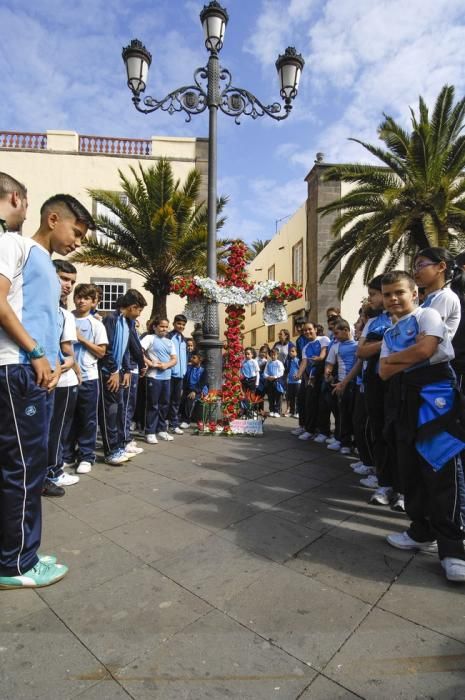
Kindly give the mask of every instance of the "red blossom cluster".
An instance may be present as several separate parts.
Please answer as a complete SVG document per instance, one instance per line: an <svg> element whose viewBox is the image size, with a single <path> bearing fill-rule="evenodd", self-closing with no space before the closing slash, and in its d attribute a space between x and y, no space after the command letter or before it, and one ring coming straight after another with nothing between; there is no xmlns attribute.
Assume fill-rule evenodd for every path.
<svg viewBox="0 0 465 700"><path fill-rule="evenodd" d="M189 300L200 299L203 295L202 290L200 289L192 278L182 277L176 277L172 282L170 286L170 291L182 297L188 297Z"/></svg>
<svg viewBox="0 0 465 700"><path fill-rule="evenodd" d="M286 283L282 282L277 286L273 289L270 292L264 301L278 301L282 303L287 301L291 301L296 300L302 297L302 290L300 286Z"/></svg>

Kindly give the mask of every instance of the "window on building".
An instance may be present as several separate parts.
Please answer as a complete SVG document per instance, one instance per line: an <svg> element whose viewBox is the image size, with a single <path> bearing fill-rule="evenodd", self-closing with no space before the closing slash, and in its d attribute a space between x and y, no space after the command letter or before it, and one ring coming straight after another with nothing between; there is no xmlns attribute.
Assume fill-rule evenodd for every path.
<svg viewBox="0 0 465 700"><path fill-rule="evenodd" d="M269 327L268 325L268 342L274 342L275 340L275 327L274 325L270 325Z"/></svg>
<svg viewBox="0 0 465 700"><path fill-rule="evenodd" d="M115 310L115 305L118 298L125 294L130 285L130 280L112 279L91 278L91 282L100 288L101 292L101 297L98 308L102 311L111 311Z"/></svg>
<svg viewBox="0 0 465 700"><path fill-rule="evenodd" d="M275 280L275 265L272 265L268 270L267 280Z"/></svg>
<svg viewBox="0 0 465 700"><path fill-rule="evenodd" d="M251 336L250 343L252 347L255 347L256 345L257 340L256 339L256 329L252 330L251 331Z"/></svg>
<svg viewBox="0 0 465 700"><path fill-rule="evenodd" d="M297 244L293 246L292 251L292 279L294 284L303 285L303 240L300 240Z"/></svg>
<svg viewBox="0 0 465 700"><path fill-rule="evenodd" d="M255 315L257 311L257 305L256 303L252 303L251 306L251 315Z"/></svg>
<svg viewBox="0 0 465 700"><path fill-rule="evenodd" d="M292 318L293 328L293 334L294 336L298 334L298 331L296 325L296 321L306 317L305 309L301 309L293 314Z"/></svg>

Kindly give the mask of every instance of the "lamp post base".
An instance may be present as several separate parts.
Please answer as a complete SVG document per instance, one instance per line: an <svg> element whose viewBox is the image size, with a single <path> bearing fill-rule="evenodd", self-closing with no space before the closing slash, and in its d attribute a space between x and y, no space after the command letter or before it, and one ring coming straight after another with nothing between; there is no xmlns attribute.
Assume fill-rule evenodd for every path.
<svg viewBox="0 0 465 700"><path fill-rule="evenodd" d="M206 316L203 329L203 337L200 343L201 350L206 360L206 382L210 391L220 391L222 387L223 379L222 355L223 343L219 336L219 328L218 305L216 302L209 302L206 311Z"/></svg>

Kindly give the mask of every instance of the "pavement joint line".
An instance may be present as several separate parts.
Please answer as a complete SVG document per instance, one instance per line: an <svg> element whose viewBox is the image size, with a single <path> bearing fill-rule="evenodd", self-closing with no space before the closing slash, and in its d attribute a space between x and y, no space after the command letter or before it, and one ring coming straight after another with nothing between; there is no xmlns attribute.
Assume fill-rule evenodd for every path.
<svg viewBox="0 0 465 700"><path fill-rule="evenodd" d="M102 661L99 658L77 634L73 630L65 621L50 605L40 594L40 590L36 588L35 592L38 596L46 605L53 615L58 619L77 641L81 646L85 648L88 652L106 672L120 687L128 696L132 700L137 700L125 689L114 675L110 668ZM104 677L90 687L94 687L103 680L105 680Z"/></svg>

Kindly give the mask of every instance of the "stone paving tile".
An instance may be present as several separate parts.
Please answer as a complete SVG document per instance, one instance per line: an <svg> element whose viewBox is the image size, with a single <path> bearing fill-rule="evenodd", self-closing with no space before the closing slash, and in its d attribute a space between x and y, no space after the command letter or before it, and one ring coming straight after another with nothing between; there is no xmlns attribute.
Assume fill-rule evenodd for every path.
<svg viewBox="0 0 465 700"><path fill-rule="evenodd" d="M55 552L59 560L69 565L69 572L59 585L38 589L37 594L52 607L56 600L69 598L77 594L92 590L103 583L141 566L140 560L135 553L131 553L111 542L105 537L97 535L86 540L80 548L71 549L63 547Z"/></svg>
<svg viewBox="0 0 465 700"><path fill-rule="evenodd" d="M162 511L155 506L145 502L128 494L119 493L112 498L106 498L95 503L82 503L64 504L67 510L73 515L89 525L96 531L101 532L115 527L121 524L135 521L145 517L154 516Z"/></svg>
<svg viewBox="0 0 465 700"><path fill-rule="evenodd" d="M368 603L375 603L397 577L405 565L404 561L389 556L383 550L376 551L332 537L327 534L321 537L286 563L289 568L327 585L359 598Z"/></svg>
<svg viewBox="0 0 465 700"><path fill-rule="evenodd" d="M354 511L348 509L342 504L332 504L318 499L314 497L314 490L310 491L312 492L299 495L273 506L270 511L284 518L296 523L301 524L321 532L326 532L352 516Z"/></svg>
<svg viewBox="0 0 465 700"><path fill-rule="evenodd" d="M109 674L106 679L94 685L77 696L75 700L129 700L132 696L118 683L113 680Z"/></svg>
<svg viewBox="0 0 465 700"><path fill-rule="evenodd" d="M206 493L218 496L226 496L230 494L231 490L242 485L246 485L251 482L234 474L233 475L219 471L211 471L203 470L203 473L188 481L189 486L201 489Z"/></svg>
<svg viewBox="0 0 465 700"><path fill-rule="evenodd" d="M58 513L43 517L43 522L41 552L47 554L52 554L64 546L71 549L75 548L79 548L92 537L96 534L95 530L81 520L68 513L63 509Z"/></svg>
<svg viewBox="0 0 465 700"><path fill-rule="evenodd" d="M320 536L319 532L304 527L283 519L272 513L267 512L258 514L217 533L222 537L245 549L250 550L278 562L283 562L291 557L295 553Z"/></svg>
<svg viewBox="0 0 465 700"><path fill-rule="evenodd" d="M216 465L218 470L224 473L230 474L232 476L238 476L244 479L252 481L276 472L280 471L281 467L258 460L255 459L251 460L244 460L236 462L227 461L222 467L220 464Z"/></svg>
<svg viewBox="0 0 465 700"><path fill-rule="evenodd" d="M211 610L210 606L148 566L142 566L103 584L93 590L92 595L85 591L67 599L54 601L54 609L62 620L105 665L118 668L126 665L152 648L161 640L172 635Z"/></svg>
<svg viewBox="0 0 465 700"><path fill-rule="evenodd" d="M131 491L131 495L164 511L169 510L180 505L193 502L205 496L205 491L188 483L174 480L163 477L164 481L157 484L148 485L147 488Z"/></svg>
<svg viewBox="0 0 465 700"><path fill-rule="evenodd" d="M361 696L356 695L320 674L305 692L299 696L299 700L355 700Z"/></svg>
<svg viewBox="0 0 465 700"><path fill-rule="evenodd" d="M109 479L107 484L93 477L95 472L100 471L100 465L97 465L90 474L81 476L78 484L65 488L66 494L64 497L56 498L56 502L59 507L70 511L72 506L79 504L91 504L102 500L111 498L119 495L119 490L112 485ZM124 470L118 468L118 473ZM51 499L42 499L46 501Z"/></svg>
<svg viewBox="0 0 465 700"><path fill-rule="evenodd" d="M2 590L0 596L0 623L10 624L34 613L46 610L48 606L41 599L33 589L23 589L18 596L18 591L12 590Z"/></svg>
<svg viewBox="0 0 465 700"><path fill-rule="evenodd" d="M295 474L299 474L303 476L316 479L322 482L332 482L344 476L345 472L338 466L323 465L320 460L316 459L312 461L301 463L288 469ZM329 488L334 488L334 486L329 486Z"/></svg>
<svg viewBox="0 0 465 700"><path fill-rule="evenodd" d="M136 700L178 698L248 698L252 700L267 700L271 697L292 700L309 684L315 674L314 670L294 659L258 636L219 612L213 611L164 642L160 643L117 674L118 679Z"/></svg>
<svg viewBox="0 0 465 700"><path fill-rule="evenodd" d="M312 476L303 476L299 474L295 474L292 470L285 470L257 479L254 483L259 484L263 484L272 488L283 488L289 491L290 496L306 492L321 485L321 481L311 477Z"/></svg>
<svg viewBox="0 0 465 700"><path fill-rule="evenodd" d="M317 669L325 665L342 644L353 632L370 608L363 602L290 570L286 567L277 567L273 573L261 577L225 604L225 611L235 619L270 640L295 657Z"/></svg>
<svg viewBox="0 0 465 700"><path fill-rule="evenodd" d="M136 555L145 562L151 562L172 555L177 551L210 536L209 531L186 521L168 512L162 512L155 517L143 518L135 522L125 524L105 532L105 536L128 551Z"/></svg>
<svg viewBox="0 0 465 700"><path fill-rule="evenodd" d="M465 643L465 610L464 589L463 585L447 581L437 557L417 554L411 565L402 573L397 581L378 603L378 607L442 633Z"/></svg>
<svg viewBox="0 0 465 700"><path fill-rule="evenodd" d="M381 510L374 506L366 506L363 510L347 519L331 531L331 535L352 543L384 551L397 558L411 559L412 552L397 550L387 545L386 536L391 532L400 532L407 527L408 522L404 515L393 512L388 509Z"/></svg>
<svg viewBox="0 0 465 700"><path fill-rule="evenodd" d="M127 492L131 492L135 491L139 493L150 487L171 481L168 477L155 473L146 469L141 466L131 464L127 467L123 468L114 468L108 465L93 470L92 475L95 482L102 482L120 491Z"/></svg>
<svg viewBox="0 0 465 700"><path fill-rule="evenodd" d="M188 521L212 531L216 531L221 530L237 522L239 522L257 513L257 508L242 503L235 500L230 497L219 497L211 495L207 495L200 498L194 502L176 506L175 508L170 509L170 512Z"/></svg>
<svg viewBox="0 0 465 700"><path fill-rule="evenodd" d="M240 486L231 488L230 493L231 497L243 503L251 505L261 509L266 509L290 498L296 494L283 486L275 487L253 481Z"/></svg>
<svg viewBox="0 0 465 700"><path fill-rule="evenodd" d="M420 699L449 700L463 698L465 671L465 645L386 612L374 609L326 667L325 674L366 700L405 700Z"/></svg>
<svg viewBox="0 0 465 700"><path fill-rule="evenodd" d="M218 608L222 608L228 600L246 588L261 576L274 574L278 566L259 556L247 552L224 539L213 535L209 539L198 542L180 551L174 556L155 562L154 567L173 580Z"/></svg>
<svg viewBox="0 0 465 700"><path fill-rule="evenodd" d="M31 614L25 618L7 623L1 618L0 623L0 637L1 661L0 680L2 700L59 700L74 698L81 692L89 688L106 675L106 670L84 646L73 636L62 622L48 609ZM87 679L88 673L92 673L92 680Z"/></svg>

